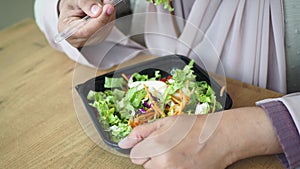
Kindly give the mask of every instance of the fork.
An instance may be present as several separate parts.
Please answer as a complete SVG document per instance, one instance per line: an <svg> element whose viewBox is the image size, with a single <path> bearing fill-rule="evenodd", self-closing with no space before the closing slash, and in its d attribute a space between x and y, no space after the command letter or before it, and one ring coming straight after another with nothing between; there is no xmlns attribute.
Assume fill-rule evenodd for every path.
<svg viewBox="0 0 300 169"><path fill-rule="evenodd" d="M59 43L64 40L68 38L75 33L84 26L91 17L87 15L81 19L77 22L71 25L71 26L67 28L63 31L59 33L55 36L54 41L55 43ZM121 2L121 1L125 1L123 0L109 0L111 1L106 4L110 4L114 6L115 6Z"/></svg>

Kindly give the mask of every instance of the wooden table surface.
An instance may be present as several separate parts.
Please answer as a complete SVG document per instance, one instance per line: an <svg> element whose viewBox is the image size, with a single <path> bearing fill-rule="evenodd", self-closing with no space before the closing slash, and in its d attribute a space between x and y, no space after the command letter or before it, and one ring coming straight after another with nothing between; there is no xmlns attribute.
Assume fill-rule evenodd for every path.
<svg viewBox="0 0 300 169"><path fill-rule="evenodd" d="M13 168L85 168L121 169L128 168L141 168L141 166L133 165L127 157L117 155L109 152L102 144L97 142L97 136L92 136L95 130L90 123L85 123L86 117L78 112L82 111L80 105L78 98L74 90L73 84L90 77L81 72L88 70L95 73L95 70L76 64L72 61L64 54L57 51L50 47L32 19L28 19L17 24L0 32L0 86L0 168L6 169ZM233 107L251 106L258 100L270 97L277 97L281 95L274 92L249 85L230 79L226 79L228 92L233 100ZM278 169L283 168L275 156L263 156L242 160L228 167L232 169L246 169L253 168Z"/></svg>

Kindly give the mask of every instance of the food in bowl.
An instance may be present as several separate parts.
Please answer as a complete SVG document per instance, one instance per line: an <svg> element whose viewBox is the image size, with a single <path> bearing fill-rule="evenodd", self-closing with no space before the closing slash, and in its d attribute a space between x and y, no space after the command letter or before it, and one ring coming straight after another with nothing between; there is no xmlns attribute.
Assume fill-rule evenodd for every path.
<svg viewBox="0 0 300 169"><path fill-rule="evenodd" d="M129 74L124 74L120 77L105 77L104 86L106 90L100 91L96 91L90 90L87 96L87 99L92 102L89 105L97 109L99 116L97 116L99 121L103 125L105 130L111 134L111 138L114 142L118 142L129 134L135 126L142 125L142 124L152 122L158 119L170 116L184 114L205 114L214 112L222 109L222 105L218 101L215 93L210 85L205 81L197 81L196 76L193 69L194 61L190 60L188 64L181 69L174 69L169 73L157 69L152 71L152 76L148 73L136 72Z"/></svg>

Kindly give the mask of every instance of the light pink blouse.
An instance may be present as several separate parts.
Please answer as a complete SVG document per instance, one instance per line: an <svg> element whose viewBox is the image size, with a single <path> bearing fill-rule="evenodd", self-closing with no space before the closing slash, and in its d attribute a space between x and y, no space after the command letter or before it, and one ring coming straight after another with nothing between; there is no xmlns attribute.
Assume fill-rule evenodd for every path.
<svg viewBox="0 0 300 169"><path fill-rule="evenodd" d="M58 33L57 26L58 21L57 6L57 0L36 0L35 7L35 15L37 23L41 30L45 35L51 45L56 49L62 51L75 61L85 65L102 69L106 69L134 57L141 52L149 52L154 55L161 56L172 54L181 54L202 62L205 67L208 71L224 74L228 77L236 79L247 83L274 90L282 93L286 93L286 64L284 48L283 5L281 0L216 0L212 1L202 0L189 0L183 1L191 7L188 11L189 15L178 12L185 10L181 3L175 4L176 18L160 6L156 7L148 3L147 12L135 14L133 19L141 21L145 21L142 29L132 32L136 34L143 33L144 35L147 49L128 38L132 35L124 35L121 31L114 27L111 33L106 40L99 45L90 47L85 47L82 53L65 41L58 44L54 43L54 36Z"/></svg>

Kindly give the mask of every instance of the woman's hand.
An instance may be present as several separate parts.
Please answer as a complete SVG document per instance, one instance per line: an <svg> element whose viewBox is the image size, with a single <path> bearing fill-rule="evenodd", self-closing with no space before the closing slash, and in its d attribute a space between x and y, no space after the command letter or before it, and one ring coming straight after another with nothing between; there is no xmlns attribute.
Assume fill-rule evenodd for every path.
<svg viewBox="0 0 300 169"><path fill-rule="evenodd" d="M208 132L201 133L205 123L207 116L185 115L175 116L164 118L148 124L136 127L127 138L120 142L119 145L122 148L129 148L133 147L131 151L130 157L133 163L144 166L144 168L149 168L154 169L159 168L174 169L172 168L201 169L210 169L214 168L216 169L225 168L226 164L226 156L228 151L223 140L223 136L213 132L215 128L213 128ZM222 113L213 115L220 116L213 119L220 119ZM206 136L210 136L208 135L213 134L208 141ZM216 120L209 120L214 121Z"/></svg>
<svg viewBox="0 0 300 169"><path fill-rule="evenodd" d="M216 169L225 168L229 165L238 160L257 155L272 154L278 153L282 151L280 146L274 133L273 128L268 118L263 110L257 107L240 108L212 114L195 116L187 115L169 117L144 125L136 127L126 139L122 140L118 145L122 148L132 148L130 156L133 163L144 166L146 168L186 168L209 169Z"/></svg>
<svg viewBox="0 0 300 169"><path fill-rule="evenodd" d="M59 16L58 27L59 33L66 29L75 22L87 15L91 17L88 21L85 26L84 26L78 31L68 38L67 41L73 46L77 48L83 46L88 40L88 45L98 43L102 41L107 37L111 30L113 24L106 25L111 22L115 19L115 9L113 5L109 4L105 4L109 0L104 0L105 5L95 0L61 0L59 4ZM98 36L92 36L96 31ZM100 28L103 30L97 32Z"/></svg>

